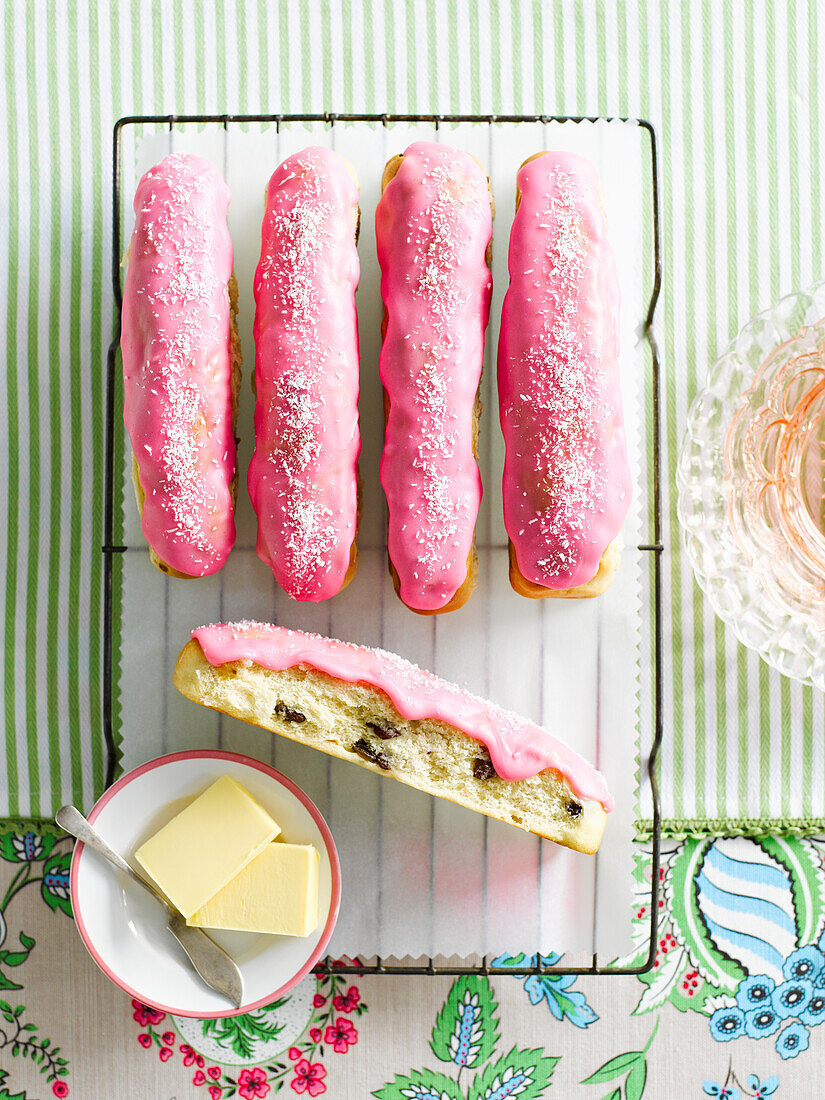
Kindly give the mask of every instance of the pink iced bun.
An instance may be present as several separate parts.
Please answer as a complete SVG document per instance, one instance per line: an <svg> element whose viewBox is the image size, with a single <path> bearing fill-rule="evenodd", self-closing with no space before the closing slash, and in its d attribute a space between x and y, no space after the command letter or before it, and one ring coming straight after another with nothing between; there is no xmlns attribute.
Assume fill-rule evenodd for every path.
<svg viewBox="0 0 825 1100"><path fill-rule="evenodd" d="M474 530L482 492L476 452L478 417L477 399L491 291L491 279L487 255L492 233L492 214L487 177L473 156L448 146L420 141L387 163L376 218L376 236L385 318L380 370L388 413L380 474L388 505L388 547L395 587L404 603L416 612L435 613L461 607L475 586Z"/></svg>
<svg viewBox="0 0 825 1100"><path fill-rule="evenodd" d="M506 450L503 484L504 519L510 540L510 576L514 589L528 596L596 596L608 586L618 563L617 539L630 502L630 476L623 423L618 359L620 300L614 257L609 244L596 171L588 161L574 154L546 152L526 161L519 170L517 210L511 233L509 255L510 285L503 304L498 359L500 415Z"/></svg>
<svg viewBox="0 0 825 1100"><path fill-rule="evenodd" d="M541 727L385 651L263 623L245 622L207 625L193 630L190 636L199 644L209 665L218 666L237 661L251 661L266 669L279 670L306 665L342 682L370 685L386 694L402 716L410 720L439 719L485 745L497 776L515 782L551 769L564 776L578 796L600 802L609 813L614 805L603 775L559 739Z"/></svg>
<svg viewBox="0 0 825 1100"><path fill-rule="evenodd" d="M234 326L236 295L232 273L233 250L227 227L229 191L219 172L202 158L173 153L141 178L134 200L136 220L130 246L123 295L121 343L124 379L124 419L134 451L135 486L142 515L141 525L156 565L168 574L195 578L213 573L222 567L235 541L234 494L236 447L233 425L233 383L237 383L240 354Z"/></svg>
<svg viewBox="0 0 825 1100"><path fill-rule="evenodd" d="M197 628L178 656L173 676L175 688L192 701L370 770L373 775L392 779L589 855L598 849L613 803L604 776L549 731L431 674L390 653L264 623L234 622Z"/></svg>
<svg viewBox="0 0 825 1100"><path fill-rule="evenodd" d="M257 552L292 599L321 602L340 591L355 570L358 502L357 465L360 448L358 424L359 361L355 294L360 272L356 241L359 214L358 186L350 165L326 147L310 147L286 159L274 172L267 187L261 254L254 281L256 366L255 450L248 472L248 490L258 518Z"/></svg>

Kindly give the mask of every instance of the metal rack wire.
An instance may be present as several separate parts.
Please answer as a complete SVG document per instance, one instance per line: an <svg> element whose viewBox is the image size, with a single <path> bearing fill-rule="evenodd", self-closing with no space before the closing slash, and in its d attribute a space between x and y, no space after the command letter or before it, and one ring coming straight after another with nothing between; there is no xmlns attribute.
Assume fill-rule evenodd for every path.
<svg viewBox="0 0 825 1100"><path fill-rule="evenodd" d="M167 126L170 130L177 124L216 124L227 128L230 123L274 124L278 132L284 123L319 123L326 124L363 122L382 125L423 123L439 128L442 123L477 123L498 124L621 121L644 129L650 142L650 181L653 204L654 279L642 331L651 353L652 389L652 519L653 541L636 547L652 556L654 629L653 646L653 740L644 767L650 783L653 811L649 950L646 958L639 966L600 966L594 952L591 965L573 966L543 963L539 954L534 963L516 967L495 966L484 956L478 963L463 965L441 964L431 957L424 963L387 962L381 956L367 962L356 960L344 964L327 958L313 970L318 974L456 975L467 974L526 976L533 974L639 975L651 969L656 955L661 826L659 793L656 768L662 737L662 695L661 556L663 552L660 481L660 361L652 325L661 288L661 256L658 163L655 129L649 121L634 119L607 119L590 116L512 115L449 115L349 114L326 112L318 114L247 114L127 116L117 121L113 129L112 194L113 209L111 278L117 316L107 362L107 373L104 526L104 580L103 725L107 754L106 786L114 780L118 759L112 720L113 584L115 561L128 547L114 544L116 358L120 340L120 315L122 303L120 277L122 246L120 228L121 194L121 140L125 127L143 125Z"/></svg>

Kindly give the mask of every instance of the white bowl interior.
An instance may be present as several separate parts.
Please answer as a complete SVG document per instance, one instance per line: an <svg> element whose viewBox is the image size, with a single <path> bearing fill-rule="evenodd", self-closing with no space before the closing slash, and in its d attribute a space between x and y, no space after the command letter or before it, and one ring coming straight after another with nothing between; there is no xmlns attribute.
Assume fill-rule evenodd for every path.
<svg viewBox="0 0 825 1100"><path fill-rule="evenodd" d="M244 978L244 1010L271 999L307 967L323 938L332 931L327 926L333 903L333 867L322 830L302 801L265 765L257 767L223 755L191 755L167 760L134 775L91 817L100 833L114 849L130 860L138 846L218 777L228 775L240 782L280 825L286 841L313 844L320 852L319 923L314 933L305 938L235 932L209 933L236 961ZM88 948L107 975L142 1000L181 1015L227 1015L228 1001L202 983L175 939L167 930L164 911L141 887L116 870L96 853L85 846L74 862L76 913Z"/></svg>

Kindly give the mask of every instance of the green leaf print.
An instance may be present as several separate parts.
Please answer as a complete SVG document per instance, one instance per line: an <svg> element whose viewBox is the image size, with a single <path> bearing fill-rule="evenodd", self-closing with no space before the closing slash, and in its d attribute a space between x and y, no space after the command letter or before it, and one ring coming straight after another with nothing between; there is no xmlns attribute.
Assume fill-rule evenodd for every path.
<svg viewBox="0 0 825 1100"><path fill-rule="evenodd" d="M10 1049L12 1057L32 1060L50 1084L59 1077L68 1075L67 1060L59 1056L60 1048L52 1045L51 1038L42 1039L36 1035L37 1025L21 1020L26 1006L19 1005L13 1007L6 1001L0 999L0 1051Z"/></svg>
<svg viewBox="0 0 825 1100"><path fill-rule="evenodd" d="M691 961L701 975L719 991L734 994L745 974L739 964L720 953L709 935L697 903L695 881L712 840L686 840L670 860L666 882L666 898L674 924L676 937L686 948ZM640 980L645 981L650 975L644 975Z"/></svg>
<svg viewBox="0 0 825 1100"><path fill-rule="evenodd" d="M469 1092L469 1100L503 1100L507 1097L518 1096L519 1100L536 1100L544 1094L559 1058L544 1056L540 1050L518 1049L514 1046L507 1054L488 1066L475 1077Z"/></svg>
<svg viewBox="0 0 825 1100"><path fill-rule="evenodd" d="M662 1005L675 992L680 978L688 968L688 959L684 947L670 949L667 954L661 954L657 960L657 969L644 976L646 986L637 1005L633 1010L633 1014L637 1015L652 1011Z"/></svg>
<svg viewBox="0 0 825 1100"><path fill-rule="evenodd" d="M0 836L0 858L10 862L21 863L28 863L45 859L50 853L56 842L57 838L51 835L41 836L31 833L8 833Z"/></svg>
<svg viewBox="0 0 825 1100"><path fill-rule="evenodd" d="M600 1083L616 1079L637 1063L639 1059L644 1059L644 1053L639 1051L620 1054L602 1065L598 1070L582 1081L583 1084Z"/></svg>
<svg viewBox="0 0 825 1100"><path fill-rule="evenodd" d="M451 1062L461 1067L476 1067L491 1057L498 1038L498 1022L495 1015L497 1007L489 981L485 976L462 975L454 983L436 1020L430 1045L437 1058L443 1062Z"/></svg>
<svg viewBox="0 0 825 1100"><path fill-rule="evenodd" d="M642 1058L635 1063L627 1077L625 1084L625 1094L626 1100L640 1100L643 1095L647 1074L646 1060Z"/></svg>
<svg viewBox="0 0 825 1100"><path fill-rule="evenodd" d="M274 1039L283 1030L284 1026L267 1020L256 1013L216 1019L207 1019L203 1021L203 1035L211 1038L224 1049L229 1047L240 1057L247 1059L252 1057L256 1044ZM283 1005L285 998L263 1011L270 1011Z"/></svg>
<svg viewBox="0 0 825 1100"><path fill-rule="evenodd" d="M371 1094L379 1100L465 1100L464 1094L457 1083L441 1073L425 1069L411 1071L410 1076L396 1075L394 1080Z"/></svg>
<svg viewBox="0 0 825 1100"><path fill-rule="evenodd" d="M647 1077L646 1055L656 1035L660 1022L657 1018L647 1042L641 1051L624 1052L608 1060L592 1074L583 1080L581 1084L597 1084L613 1081L627 1074L624 1084L624 1092L625 1100L640 1100L643 1095ZM620 1086L613 1089L601 1100L620 1100L623 1091Z"/></svg>
<svg viewBox="0 0 825 1100"><path fill-rule="evenodd" d="M21 931L19 937L21 948L20 950L14 950L4 949L0 950L0 964L8 966L19 966L27 959L36 941Z"/></svg>
<svg viewBox="0 0 825 1100"><path fill-rule="evenodd" d="M393 1080L371 1093L379 1100L505 1100L515 1096L521 1100L538 1100L544 1096L559 1058L546 1056L541 1049L520 1049L515 1046L506 1054L492 1062L499 1039L496 1013L498 1009L489 980L484 976L462 975L452 985L436 1020L430 1046L440 1061L458 1066L457 1079L426 1069L410 1070L409 1076L397 1075ZM479 1070L464 1091L461 1085L461 1078L466 1069L475 1067Z"/></svg>
<svg viewBox="0 0 825 1100"><path fill-rule="evenodd" d="M25 1092L21 1092L13 1094L8 1091L4 1086L7 1079L8 1074L6 1070L0 1069L0 1100L26 1100Z"/></svg>
<svg viewBox="0 0 825 1100"><path fill-rule="evenodd" d="M43 866L43 878L41 886L42 895L47 905L55 911L59 910L71 917L71 906L69 888L69 873L71 861L71 852L61 852L48 857Z"/></svg>

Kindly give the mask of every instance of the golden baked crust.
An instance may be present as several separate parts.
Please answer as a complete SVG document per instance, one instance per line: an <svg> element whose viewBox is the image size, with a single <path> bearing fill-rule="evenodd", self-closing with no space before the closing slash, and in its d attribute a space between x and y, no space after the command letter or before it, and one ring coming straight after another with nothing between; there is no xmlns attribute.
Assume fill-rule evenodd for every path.
<svg viewBox="0 0 825 1100"><path fill-rule="evenodd" d="M178 656L173 683L188 699L367 768L374 772L526 830L583 853L592 854L598 849L608 815L598 801L582 800L559 773L550 769L526 780L508 781L491 772L483 779L474 774L477 763L491 767L484 746L455 727L434 719L409 721L402 717L386 694L366 684L339 680L303 665L276 672L246 660L215 666L209 665L198 642L192 639Z"/></svg>
<svg viewBox="0 0 825 1100"><path fill-rule="evenodd" d="M531 599L554 598L574 599L579 598L591 598L601 595L609 586L617 570L620 558L620 551L616 541L609 544L602 555L596 575L589 581L573 588L565 589L554 589L540 585L527 579L519 569L513 544L509 541L509 576L511 585L515 591L524 596Z"/></svg>

